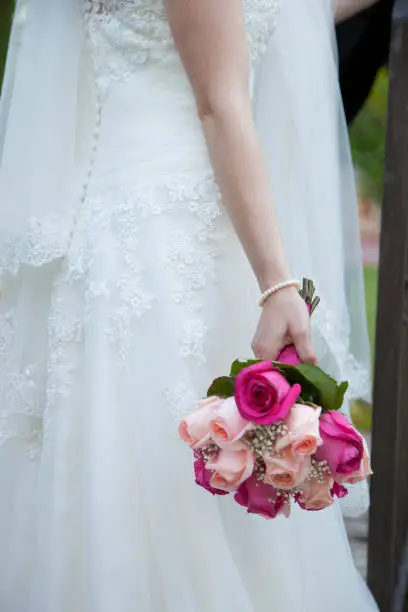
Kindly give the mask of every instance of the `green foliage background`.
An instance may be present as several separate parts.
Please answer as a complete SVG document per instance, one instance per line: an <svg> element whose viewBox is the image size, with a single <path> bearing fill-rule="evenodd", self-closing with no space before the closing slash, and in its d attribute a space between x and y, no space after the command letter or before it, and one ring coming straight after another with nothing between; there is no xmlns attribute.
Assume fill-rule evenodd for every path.
<svg viewBox="0 0 408 612"><path fill-rule="evenodd" d="M374 87L367 103L362 111L355 121L350 132L351 143L354 162L364 174L364 182L361 195L375 200L380 204L382 196L382 186L385 149L386 116L388 89L388 72L384 69L379 73Z"/></svg>

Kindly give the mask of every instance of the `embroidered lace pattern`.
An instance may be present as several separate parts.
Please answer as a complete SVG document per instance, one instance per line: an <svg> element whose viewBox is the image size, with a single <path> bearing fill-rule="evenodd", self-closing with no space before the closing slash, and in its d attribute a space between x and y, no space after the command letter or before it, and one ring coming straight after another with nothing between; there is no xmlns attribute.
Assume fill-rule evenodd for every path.
<svg viewBox="0 0 408 612"><path fill-rule="evenodd" d="M85 14L88 25L89 37L98 84L105 94L110 82L125 79L139 66L146 63L163 60L170 56L177 57L170 29L162 0L93 0L85 2ZM245 19L251 52L251 59L254 61L264 52L276 26L276 17L279 6L279 0L244 0Z"/></svg>
<svg viewBox="0 0 408 612"><path fill-rule="evenodd" d="M62 220L58 214L43 219L32 217L27 220L24 227L17 235L11 234L0 236L0 272L7 271L14 275L22 265L28 265L39 267L65 255L69 241L70 233L70 220Z"/></svg>
<svg viewBox="0 0 408 612"><path fill-rule="evenodd" d="M137 69L148 63L160 61L170 57L174 60L177 56L165 12L162 0L84 0L84 13L87 23L88 41L92 56L95 80L98 86L98 104L96 110L96 120L97 124L101 121L102 105L112 82L125 80ZM64 255L70 240L71 219L61 219L57 216L44 219L28 219L25 228L16 235L0 236L0 271L5 270L16 273L21 265L41 266ZM275 29L280 0L244 0L245 16L251 50L251 56L254 61L263 53ZM99 125L95 125L95 146L96 148L99 129Z"/></svg>
<svg viewBox="0 0 408 612"><path fill-rule="evenodd" d="M42 404L41 387L37 371L33 365L28 365L21 370L15 369L10 363L10 358L15 331L15 309L11 309L1 315L0 320L0 363L2 370L2 376L0 380L0 394L3 400L0 409L0 446L13 439L17 438L25 443L30 457L34 457L41 445L42 427Z"/></svg>
<svg viewBox="0 0 408 612"><path fill-rule="evenodd" d="M183 359L193 359L199 363L205 360L205 342L207 329L201 310L202 303L200 293L208 284L218 281L216 259L222 248L222 234L216 231L216 222L221 213L218 188L212 175L199 180L190 176L174 175L165 184L145 187L124 187L110 194L88 197L80 210L74 238L67 257L62 260L53 283L48 319L47 365L42 367L29 363L15 367L10 359L19 336L15 332L17 313L4 302L5 311L0 320L0 365L5 374L0 382L5 411L0 410L0 445L12 438L25 439L30 456L35 456L41 447L42 439L61 398L68 397L74 376L78 374L78 351L99 308L108 313L104 330L108 342L115 350L118 369L125 370L127 353L138 330L137 322L158 305L149 284L149 275L140 263L145 259L140 250L144 224L163 216L189 215L192 234L179 230L163 239L159 252L158 274L167 276L175 308L180 309L179 356ZM110 245L108 259L103 256L106 243ZM114 271L110 274L109 263L114 258ZM7 282L3 291L8 292ZM118 279L117 270L122 271Z"/></svg>

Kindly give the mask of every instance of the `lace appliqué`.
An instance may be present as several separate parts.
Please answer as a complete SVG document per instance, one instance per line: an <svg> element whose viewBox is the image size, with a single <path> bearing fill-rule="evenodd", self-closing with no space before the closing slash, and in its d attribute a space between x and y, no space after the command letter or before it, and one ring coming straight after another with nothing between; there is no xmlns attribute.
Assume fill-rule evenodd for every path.
<svg viewBox="0 0 408 612"><path fill-rule="evenodd" d="M171 232L171 239L164 258L165 265L174 269L178 273L173 288L173 298L175 302L190 302L190 310L197 310L198 306L194 302L193 296L197 290L205 288L208 280L217 281L216 258L222 239L222 235L217 234L215 224L217 218L221 215L220 198L219 190L212 176L208 176L204 181L190 180L171 184L169 198L171 206L183 207L183 202L188 202L189 211L197 218L193 234L178 229Z"/></svg>
<svg viewBox="0 0 408 612"><path fill-rule="evenodd" d="M60 276L54 281L53 291L48 319L48 336L49 340L48 351L48 361L46 371L46 395L43 419L43 435L47 436L49 424L51 423L54 412L58 410L58 403L60 399L69 397L70 391L74 376L77 370L76 355L77 344L83 340L83 322L78 313L67 315L70 302L70 289L66 284L66 278Z"/></svg>
<svg viewBox="0 0 408 612"><path fill-rule="evenodd" d="M95 0L87 3L85 14L89 39L92 55L96 80L102 93L106 93L110 83L114 81L126 80L137 67L149 62L157 61L172 52L176 55L171 34L162 0L151 0L147 2L138 0L106 0L102 2Z"/></svg>
<svg viewBox="0 0 408 612"><path fill-rule="evenodd" d="M96 79L102 94L106 95L110 82L127 79L137 67L147 63L160 61L170 55L177 59L177 53L162 0L90 0L85 3L85 15ZM251 51L251 58L254 62L264 52L276 26L276 21L280 0L244 0L244 10L248 39Z"/></svg>
<svg viewBox="0 0 408 612"><path fill-rule="evenodd" d="M2 399L2 405L0 409L0 447L10 440L17 439L24 441L26 445L29 457L34 458L41 444L42 436L42 398L40 394L38 371L33 364L27 364L19 370L13 369L10 363L10 358L13 340L15 335L15 311L10 309L0 317L0 361L2 372L0 380L0 395Z"/></svg>
<svg viewBox="0 0 408 612"><path fill-rule="evenodd" d="M25 441L30 457L35 457L41 449L43 437L47 436L50 425L64 398L68 398L79 373L84 341L95 321L104 321L101 329L121 371L126 369L128 351L134 349L140 321L157 305L155 280L167 278L165 285L168 299L173 301L177 320L181 322L179 329L179 357L204 361L207 328L201 312L202 292L210 282L217 282L216 258L220 250L222 237L216 230L216 222L221 214L218 189L213 176L204 176L200 179L182 175L168 177L167 182L143 187L124 187L102 194L89 196L79 210L69 251L57 266L53 268L54 279L51 290L45 337L46 363L40 366L10 361L14 342L18 339L16 314L11 308L0 316L0 394L4 401L0 411L0 445L17 438ZM174 253L175 242L173 232L155 235L153 222L161 229L162 217L166 217L165 225L191 227L191 234L186 242L186 232ZM151 283L150 272L144 264L150 245L156 241L160 248L154 255L155 276ZM2 304L6 309L7 293ZM7 282L3 291L8 292Z"/></svg>
<svg viewBox="0 0 408 612"><path fill-rule="evenodd" d="M222 250L223 234L217 231L216 220L221 215L220 194L213 176L209 176L203 181L190 180L171 184L170 199L172 206L183 207L186 202L196 221L190 232L179 229L172 231L163 259L164 265L172 271L172 295L174 302L183 307L183 322L180 341L180 353L183 358L194 358L201 362L205 362L205 341L208 329L201 315L203 300L202 293L209 283L218 283L217 258Z"/></svg>
<svg viewBox="0 0 408 612"><path fill-rule="evenodd" d="M39 219L32 217L27 220L24 227L20 229L18 233L2 234L0 238L0 272L5 271L16 274L22 265L40 267L65 255L70 237L71 220L63 220L60 215L53 215L46 218Z"/></svg>
<svg viewBox="0 0 408 612"><path fill-rule="evenodd" d="M180 343L180 352L183 358L191 357L195 358L199 361L204 362L206 361L205 354L205 340L208 330L207 326L201 318L187 320L183 325L182 329L183 333Z"/></svg>
<svg viewBox="0 0 408 612"><path fill-rule="evenodd" d="M177 423L180 420L194 408L197 403L197 398L189 385L183 382L168 388L164 390L164 398L169 410Z"/></svg>
<svg viewBox="0 0 408 612"><path fill-rule="evenodd" d="M222 213L219 189L212 174L199 179L181 175L176 175L159 185L144 187L123 187L118 194L115 206L115 217L120 217L126 209L128 218L119 224L127 233L131 227L133 234L128 240L127 250L121 249L129 254L127 264L128 272L124 282L130 290L137 291L135 279L139 277L137 267L142 259L137 250L136 228L142 223L150 218L168 215L168 232L158 239L157 254L160 267L165 273L173 302L178 306L183 323L180 332L179 348L181 356L195 358L202 362L205 361L205 341L207 329L201 313L203 302L202 293L210 283L217 283L217 259L222 251L223 234L217 230L217 221ZM131 329L130 320L139 310L141 315L155 297L146 293L139 295L137 301L128 300L130 294L123 293L118 311L127 314L123 316L122 332ZM178 222L179 215L188 216L188 231L180 228L185 225ZM123 333L118 337L123 348Z"/></svg>
<svg viewBox="0 0 408 612"><path fill-rule="evenodd" d="M277 18L280 6L280 0L244 0L245 18L251 52L251 60L254 62L265 53L269 42L276 28L277 22Z"/></svg>

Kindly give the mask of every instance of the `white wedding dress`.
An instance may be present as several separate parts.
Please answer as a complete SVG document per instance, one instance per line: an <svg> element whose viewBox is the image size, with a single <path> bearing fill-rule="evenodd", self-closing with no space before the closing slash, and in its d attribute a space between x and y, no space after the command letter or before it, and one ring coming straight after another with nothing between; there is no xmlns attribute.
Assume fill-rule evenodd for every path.
<svg viewBox="0 0 408 612"><path fill-rule="evenodd" d="M87 55L95 86L95 127L90 146L78 152L78 168L88 176L76 203L67 240L58 213L45 219L28 218L18 241L1 241L2 288L0 330L0 606L1 612L373 612L378 609L353 565L339 506L317 514L294 510L290 519L265 520L249 516L229 498L215 499L194 485L191 454L177 437L177 419L200 398L213 378L225 372L236 356L250 356L250 342L258 317L256 284L221 202L196 114L192 92L173 44L161 0L84 1ZM356 200L342 193L335 114L325 102L327 92L318 90L323 75L338 94L330 31L319 0L243 0L253 67L254 106L258 121L270 114L272 131L261 130L284 236L295 274L314 278L324 300L315 320L315 342L324 366L352 381L351 397L366 394L369 380L362 361L353 353L345 268L358 253L344 250L340 199ZM294 17L303 4L322 26L320 34L307 41L307 25ZM305 151L299 146L297 120L314 132ZM296 21L299 26L291 44L299 52L285 56L285 39ZM302 50L315 45L316 64L305 66ZM325 53L334 71L324 74L319 63ZM268 79L275 85L268 105L263 104ZM291 80L296 79L299 96L289 96ZM355 227L356 213L351 208L346 225ZM342 161L351 170L347 149Z"/></svg>

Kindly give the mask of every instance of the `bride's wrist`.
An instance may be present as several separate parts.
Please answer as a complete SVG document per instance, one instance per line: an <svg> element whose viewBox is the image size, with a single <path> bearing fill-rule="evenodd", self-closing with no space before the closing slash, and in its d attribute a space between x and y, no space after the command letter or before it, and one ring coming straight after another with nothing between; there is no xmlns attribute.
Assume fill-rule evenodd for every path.
<svg viewBox="0 0 408 612"><path fill-rule="evenodd" d="M289 292L291 291L297 293L300 287L300 283L297 279L291 278L271 286L265 291L261 294L257 304L261 307L264 307L267 302L275 295L284 291Z"/></svg>
<svg viewBox="0 0 408 612"><path fill-rule="evenodd" d="M258 283L260 291L262 294L269 289L287 281L293 279L293 275L289 266L282 266L281 268L274 270L270 270L267 272L258 276Z"/></svg>

